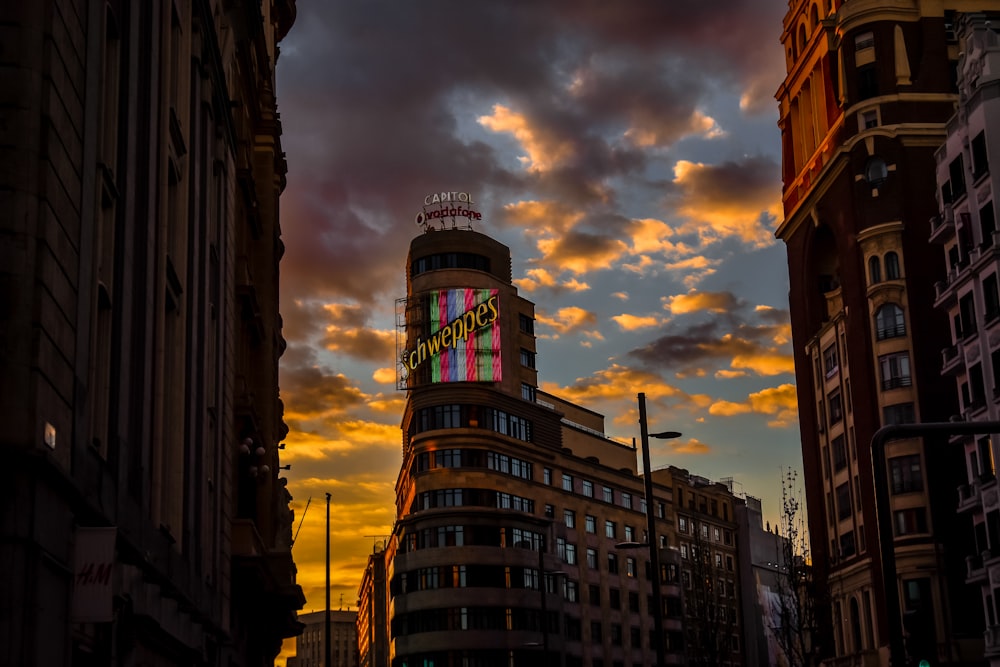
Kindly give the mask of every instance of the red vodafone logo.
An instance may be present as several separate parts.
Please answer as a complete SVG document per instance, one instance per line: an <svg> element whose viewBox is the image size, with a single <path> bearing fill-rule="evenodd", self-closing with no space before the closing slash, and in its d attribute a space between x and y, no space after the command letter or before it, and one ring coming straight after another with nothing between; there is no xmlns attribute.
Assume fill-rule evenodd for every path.
<svg viewBox="0 0 1000 667"><path fill-rule="evenodd" d="M415 218L416 225L426 226L437 220L464 218L477 221L482 219L482 214L472 208L474 202L471 194L466 192L441 192L427 195L424 200L424 210L418 213Z"/></svg>

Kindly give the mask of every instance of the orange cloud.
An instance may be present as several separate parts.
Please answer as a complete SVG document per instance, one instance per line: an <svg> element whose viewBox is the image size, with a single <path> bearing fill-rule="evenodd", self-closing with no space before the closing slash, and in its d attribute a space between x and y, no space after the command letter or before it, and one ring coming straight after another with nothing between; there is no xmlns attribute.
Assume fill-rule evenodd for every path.
<svg viewBox="0 0 1000 667"><path fill-rule="evenodd" d="M561 237L540 239L536 246L542 254L540 262L546 265L553 266L578 274L587 273L594 270L608 269L612 265L629 250L623 241L611 237L579 232L571 232Z"/></svg>
<svg viewBox="0 0 1000 667"><path fill-rule="evenodd" d="M628 314L620 314L610 318L615 321L623 331L632 331L659 325L661 320L653 316L639 316Z"/></svg>
<svg viewBox="0 0 1000 667"><path fill-rule="evenodd" d="M548 316L544 311L536 311L536 322L549 327L554 330L557 336L574 333L584 333L594 337L593 332L588 332L586 328L597 324L597 317L595 313L576 306L561 308L552 316Z"/></svg>
<svg viewBox="0 0 1000 667"><path fill-rule="evenodd" d="M728 401L718 401L710 406L709 413L715 416L728 417L752 413L774 416L768 422L768 426L774 428L783 428L793 425L797 422L797 399L795 386L791 384L783 384L777 387L767 388L757 392L749 394L746 402L741 403Z"/></svg>
<svg viewBox="0 0 1000 667"><path fill-rule="evenodd" d="M709 139L719 138L726 134L714 119L699 110L694 110L684 124L683 133L681 137L677 137L677 128L664 126L661 122L653 122L643 125L637 125L632 127L625 132L625 137L635 146L649 148L671 144L684 136L698 136ZM646 120L650 120L647 116Z"/></svg>
<svg viewBox="0 0 1000 667"><path fill-rule="evenodd" d="M559 282L551 272L543 268L527 269L525 278L511 280L523 292L534 292L541 288L549 288L556 292L570 291L577 292L585 291L590 289L590 285L573 278Z"/></svg>
<svg viewBox="0 0 1000 667"><path fill-rule="evenodd" d="M584 216L583 212L572 209L562 202L548 201L536 201L532 200L505 204L504 209L506 219L514 224L525 228L526 233L534 235L559 233L563 233L574 227Z"/></svg>
<svg viewBox="0 0 1000 667"><path fill-rule="evenodd" d="M665 298L665 308L675 315L701 311L720 313L730 312L739 307L739 303L731 292L697 292L692 290L685 294L670 296Z"/></svg>
<svg viewBox="0 0 1000 667"><path fill-rule="evenodd" d="M480 125L496 133L510 133L520 144L527 154L518 158L526 169L533 172L546 172L570 160L575 152L572 143L565 141L561 141L553 137L545 136L539 128L532 127L526 116L515 112L502 104L493 105L492 115L480 116L477 120Z"/></svg>
<svg viewBox="0 0 1000 667"><path fill-rule="evenodd" d="M688 221L680 228L687 233L697 233L703 243L711 243L727 238L735 238L758 249L775 243L771 225L781 218L783 209L780 198L780 185L777 165L765 158L752 158L740 163L727 163L720 165L709 165L682 160L676 163L674 183L681 191L676 211Z"/></svg>

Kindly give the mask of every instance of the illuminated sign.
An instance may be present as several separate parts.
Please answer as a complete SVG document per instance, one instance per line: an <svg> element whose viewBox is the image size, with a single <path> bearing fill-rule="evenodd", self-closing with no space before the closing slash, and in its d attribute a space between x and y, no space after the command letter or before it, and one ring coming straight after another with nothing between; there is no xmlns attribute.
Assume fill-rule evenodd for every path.
<svg viewBox="0 0 1000 667"><path fill-rule="evenodd" d="M498 289L468 289L437 290L427 295L427 311L429 326L425 334L416 338L411 347L402 352L400 361L406 375L415 379L418 375L430 382L497 382L501 380L499 303Z"/></svg>
<svg viewBox="0 0 1000 667"><path fill-rule="evenodd" d="M416 224L426 227L434 220L439 220L443 222L446 217L453 220L458 217L463 217L471 220L482 220L482 214L470 207L474 205L471 193L461 192L442 192L427 195L424 199L424 210L418 213L415 218ZM427 208L437 206L431 210Z"/></svg>

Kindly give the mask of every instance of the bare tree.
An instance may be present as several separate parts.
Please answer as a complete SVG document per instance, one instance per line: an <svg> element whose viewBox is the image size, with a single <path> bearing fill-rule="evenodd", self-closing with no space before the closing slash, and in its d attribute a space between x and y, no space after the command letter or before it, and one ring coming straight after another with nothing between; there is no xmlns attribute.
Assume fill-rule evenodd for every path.
<svg viewBox="0 0 1000 667"><path fill-rule="evenodd" d="M782 470L782 514L779 535L781 550L781 560L775 579L775 590L769 600L772 635L788 667L817 667L823 655L820 627L820 616L827 600L816 584L810 556L807 524L800 499L801 495L796 470Z"/></svg>

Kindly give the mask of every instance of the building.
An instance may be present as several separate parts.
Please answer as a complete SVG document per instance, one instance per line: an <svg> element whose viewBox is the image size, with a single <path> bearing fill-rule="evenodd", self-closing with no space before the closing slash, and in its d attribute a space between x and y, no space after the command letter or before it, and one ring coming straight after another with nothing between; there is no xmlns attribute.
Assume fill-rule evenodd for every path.
<svg viewBox="0 0 1000 667"><path fill-rule="evenodd" d="M140 2L41 0L6 4L0 12L4 33L0 198L6 214L0 217L0 348L4 357L0 386L1 450L10 474L0 490L0 601L0 663L7 665L271 665L283 639L299 631L294 612L304 603L292 559L290 497L279 477L279 444L286 433L276 378L283 346L278 309L278 266L281 250L278 202L286 171L274 94L277 44L295 21L295 0L236 3L206 0Z"/></svg>
<svg viewBox="0 0 1000 667"><path fill-rule="evenodd" d="M604 435L604 416L537 389L534 305L518 295L511 281L510 249L487 236L466 228L436 229L429 227L411 242L407 268L407 298L398 306L400 385L409 391L403 418L403 459L397 483L397 521L387 549L392 666L403 667L433 663L489 666L558 664L562 667L655 664L655 620L646 538L647 509L634 443L621 443ZM652 476L654 518L661 558L665 653L669 664L683 664L685 647L683 603L675 524L673 473L661 470ZM741 664L737 647L724 656L725 664ZM712 514L698 506L685 514L699 520ZM726 520L720 515L711 520L722 527Z"/></svg>
<svg viewBox="0 0 1000 667"><path fill-rule="evenodd" d="M740 602L747 593L746 582L741 582L738 553L736 500L730 486L691 474L687 470L671 466L653 472L653 477L673 489L677 560L681 576L683 609L668 609L668 617L672 617L671 611L681 616L684 627L684 652L688 666L746 663L748 638L744 633L749 627L742 617Z"/></svg>
<svg viewBox="0 0 1000 667"><path fill-rule="evenodd" d="M1000 421L1000 326L1000 298L998 278L1000 240L994 208L994 193L1000 191L1000 181L989 165L1000 163L1000 77L1000 41L992 23L1000 28L999 15L967 14L957 22L961 53L957 71L959 100L957 110L947 124L947 140L936 152L939 213L931 219L930 239L943 247L939 260L948 276L935 285L936 303L951 324L951 344L942 351L941 371L945 384L953 384L964 421ZM994 586L1000 579L1000 504L997 499L996 471L997 446L988 432L975 436L954 437L952 444L963 451L965 478L958 487L958 511L972 518L974 546L966 555L966 581L977 591L975 628L985 628L985 657L994 665L1000 665L1000 624Z"/></svg>
<svg viewBox="0 0 1000 667"><path fill-rule="evenodd" d="M828 636L816 638L836 665L887 664L891 647L901 641L901 618L887 611L887 599L906 614L921 610L934 620L922 635L933 647L931 664L952 664L982 658L982 634L968 610L981 605L964 583L970 529L955 517L955 488L965 480L962 458L943 435L894 440L885 447L890 475L876 482L888 486L891 517L883 517L893 553L880 553L871 444L876 429L888 424L946 422L959 411L952 386L941 379L941 349L951 346L948 318L934 306L935 283L946 278L939 248L927 243L926 220L937 214L935 149L945 140L945 128L957 98L953 73L959 56L953 10L988 7L994 2L887 3L798 0L789 3L781 37L788 73L776 94L780 110L784 219L775 232L787 247L790 282L789 296L813 571L829 601ZM883 582L882 560L895 563L897 580Z"/></svg>
<svg viewBox="0 0 1000 667"><path fill-rule="evenodd" d="M369 557L359 588L357 620L358 658L358 667L389 667L389 640L388 587L386 577L386 554L384 542L377 543Z"/></svg>
<svg viewBox="0 0 1000 667"><path fill-rule="evenodd" d="M358 611L336 610L330 609L330 667L359 667L358 653L359 639L357 632ZM299 615L298 620L305 625L302 633L296 640L296 655L288 659L287 667L328 667L325 658L326 632L325 628L326 610Z"/></svg>

